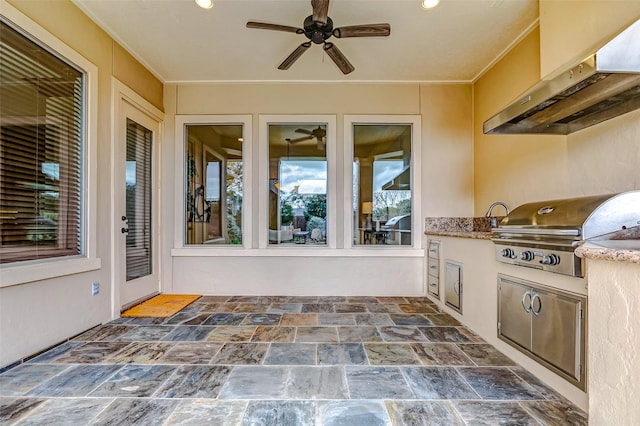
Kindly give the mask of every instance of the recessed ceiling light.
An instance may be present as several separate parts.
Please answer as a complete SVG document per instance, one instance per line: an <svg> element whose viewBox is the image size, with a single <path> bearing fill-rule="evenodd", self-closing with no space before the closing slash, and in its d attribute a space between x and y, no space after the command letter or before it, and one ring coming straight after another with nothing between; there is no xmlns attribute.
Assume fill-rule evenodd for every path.
<svg viewBox="0 0 640 426"><path fill-rule="evenodd" d="M213 6L213 0L195 0L195 3L200 7L204 9L211 9Z"/></svg>
<svg viewBox="0 0 640 426"><path fill-rule="evenodd" d="M422 0L421 4L424 9L429 9L434 7L438 5L440 0Z"/></svg>

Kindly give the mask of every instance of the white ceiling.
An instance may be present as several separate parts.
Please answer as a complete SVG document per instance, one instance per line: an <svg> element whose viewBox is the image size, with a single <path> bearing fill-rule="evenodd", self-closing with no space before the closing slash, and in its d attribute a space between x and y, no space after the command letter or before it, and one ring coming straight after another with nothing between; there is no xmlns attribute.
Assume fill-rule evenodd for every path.
<svg viewBox="0 0 640 426"><path fill-rule="evenodd" d="M310 0L216 0L213 9L205 10L197 7L193 0L72 0L86 13L164 82L214 81L401 81L416 82L443 81L464 82L473 81L516 40L528 31L538 18L538 0L442 0L438 6L429 10L421 9L420 0L332 0L328 11L335 27L386 22L392 26L390 37L331 39L355 67L355 71L345 77L325 53L320 45L314 45L287 71L278 70L277 66L300 44L307 40L305 36L291 33L245 28L247 20L301 27L305 17L311 14Z"/></svg>

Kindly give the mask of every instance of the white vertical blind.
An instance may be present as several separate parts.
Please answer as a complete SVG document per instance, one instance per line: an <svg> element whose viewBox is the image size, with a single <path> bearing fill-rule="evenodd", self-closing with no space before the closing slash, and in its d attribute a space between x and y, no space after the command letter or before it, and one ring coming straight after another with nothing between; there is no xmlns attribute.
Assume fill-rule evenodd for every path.
<svg viewBox="0 0 640 426"><path fill-rule="evenodd" d="M152 131L130 119L127 119L126 150L127 173L126 180L126 211L129 232L126 237L126 280L128 281L152 274L152 168Z"/></svg>
<svg viewBox="0 0 640 426"><path fill-rule="evenodd" d="M12 27L6 22L0 20L0 263L4 263L83 254L81 229L82 223L83 103L84 73Z"/></svg>

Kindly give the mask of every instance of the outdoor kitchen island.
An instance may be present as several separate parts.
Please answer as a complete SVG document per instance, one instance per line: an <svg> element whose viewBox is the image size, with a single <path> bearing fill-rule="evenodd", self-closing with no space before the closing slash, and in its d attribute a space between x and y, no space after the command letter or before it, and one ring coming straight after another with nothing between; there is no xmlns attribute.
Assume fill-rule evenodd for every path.
<svg viewBox="0 0 640 426"><path fill-rule="evenodd" d="M439 264L440 274L440 297L436 297L428 291L427 296L440 306L442 310L453 316L503 353L583 410L588 411L588 397L587 393L536 361L532 359L499 338L497 333L498 315L498 275L523 278L531 282L543 282L547 285L577 295L587 297L586 279L582 278L569 277L497 262L495 245L490 239L496 236L490 231L489 219L483 218L427 218L425 225L425 232L428 248L431 241L440 242ZM448 265L461 264L461 314L445 303L445 291ZM427 250L425 265L429 265L429 250ZM428 270L425 275L430 279Z"/></svg>
<svg viewBox="0 0 640 426"><path fill-rule="evenodd" d="M640 371L640 358L637 354L640 347L640 324L636 319L640 306L640 239L588 242L577 248L575 253L586 261L586 268L589 285L587 289L586 279L569 278L569 282L581 282L588 301L588 344L587 348L588 368L588 395L498 339L496 329L497 315L496 276L500 269L507 268L513 270L514 266L499 264L494 258L493 233L473 224L473 220L481 221L485 218L428 218L425 226L427 241L439 241L441 245L441 259L453 258L464 264L464 293L462 315L445 306L443 301L429 294L431 298L445 310L524 367L589 413L590 424L638 424L640 420L640 408L635 402L640 396L640 385L635 372Z"/></svg>

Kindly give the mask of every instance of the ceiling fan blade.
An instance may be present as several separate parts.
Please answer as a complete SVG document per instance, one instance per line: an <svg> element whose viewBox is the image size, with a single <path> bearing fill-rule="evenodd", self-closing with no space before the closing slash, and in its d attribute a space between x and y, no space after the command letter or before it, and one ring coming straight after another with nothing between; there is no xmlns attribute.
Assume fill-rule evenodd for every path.
<svg viewBox="0 0 640 426"><path fill-rule="evenodd" d="M345 75L351 73L355 69L353 66L342 53L334 44L330 42L326 42L323 47L323 48L328 55Z"/></svg>
<svg viewBox="0 0 640 426"><path fill-rule="evenodd" d="M315 22L320 22L326 25L328 16L329 0L311 0L311 4L313 9L312 20Z"/></svg>
<svg viewBox="0 0 640 426"><path fill-rule="evenodd" d="M311 135L310 135L308 136L307 136L290 140L287 142L291 143L291 144L300 142L313 139L315 137Z"/></svg>
<svg viewBox="0 0 640 426"><path fill-rule="evenodd" d="M256 29L261 29L272 30L277 31L290 32L298 34L303 34L304 30L300 28L290 26L275 24L265 23L252 21L248 21L246 25L247 28Z"/></svg>
<svg viewBox="0 0 640 426"><path fill-rule="evenodd" d="M281 63L277 68L281 70L286 70L290 68L293 63L311 46L311 42L305 42L300 45Z"/></svg>
<svg viewBox="0 0 640 426"><path fill-rule="evenodd" d="M306 134L308 135L312 135L312 131L307 130L305 129L299 128L295 130L295 132L300 133Z"/></svg>
<svg viewBox="0 0 640 426"><path fill-rule="evenodd" d="M381 23L379 24L369 24L350 26L341 27L334 29L333 34L336 38L357 37L365 37L390 36L390 25L387 23Z"/></svg>

